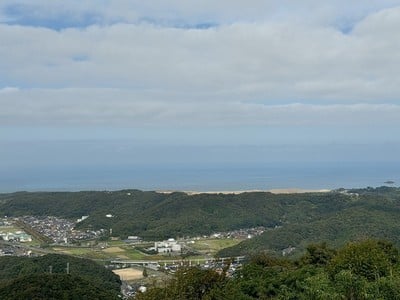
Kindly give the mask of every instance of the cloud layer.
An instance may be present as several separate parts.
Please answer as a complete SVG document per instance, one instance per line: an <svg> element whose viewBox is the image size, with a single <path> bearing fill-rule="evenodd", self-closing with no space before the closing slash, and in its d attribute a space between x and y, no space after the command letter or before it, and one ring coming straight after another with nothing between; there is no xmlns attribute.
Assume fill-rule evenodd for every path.
<svg viewBox="0 0 400 300"><path fill-rule="evenodd" d="M274 5L274 1L258 1L258 5L248 5L241 1L202 2L183 5L182 0L168 3L170 11L161 0L158 6L136 1L111 2L111 6L96 6L93 1L47 2L5 1L1 4L0 47L0 124L14 125L23 124L111 124L163 126L167 124L178 125L266 125L271 126L336 124L400 124L400 78L397 73L400 62L400 7L393 7L395 1L372 2L367 5L361 1L356 1L344 11L339 4L316 4L316 1L306 1L300 5ZM54 22L63 15L77 17L68 20L72 25L58 31ZM309 8L314 6L316 10L312 21L304 21L310 15Z"/></svg>
<svg viewBox="0 0 400 300"><path fill-rule="evenodd" d="M278 2L273 0L253 0L251 4L241 0L222 0L218 1L208 0L199 1L193 0L172 0L167 2L162 0L143 1L137 0L114 0L108 1L82 0L60 1L38 0L33 2L28 0L3 0L0 5L1 20L6 23L36 25L55 28L80 27L96 24L108 25L118 23L152 23L164 26L199 26L229 24L240 22L257 22L266 20L281 21L293 20L297 22L315 23L342 26L348 28L351 24L376 11L398 5L398 0L372 0L367 2L362 0L343 1L345 0L329 1L308 0L302 1L283 0Z"/></svg>
<svg viewBox="0 0 400 300"><path fill-rule="evenodd" d="M286 104L270 104L229 101L168 101L154 100L161 96L139 94L129 91L98 89L91 90L81 89L39 90L19 91L8 89L1 91L0 104L2 108L0 115L2 125L38 125L42 126L57 125L107 125L111 124L125 126L171 126L190 125L206 127L213 126L227 126L258 125L265 126L332 125L337 124L341 126L368 125L386 126L391 125L399 125L400 105L394 104L376 104L372 103L358 104L329 104L325 105L296 103Z"/></svg>

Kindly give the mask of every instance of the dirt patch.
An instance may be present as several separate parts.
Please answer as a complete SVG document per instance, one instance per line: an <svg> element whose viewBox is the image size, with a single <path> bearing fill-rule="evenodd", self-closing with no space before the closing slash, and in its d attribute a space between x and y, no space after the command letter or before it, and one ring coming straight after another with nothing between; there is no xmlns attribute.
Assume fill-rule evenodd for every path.
<svg viewBox="0 0 400 300"><path fill-rule="evenodd" d="M125 280L126 281L139 279L143 277L143 272L140 270L135 269L131 268L125 268L127 269L123 269L113 270L114 273L120 276L121 280Z"/></svg>

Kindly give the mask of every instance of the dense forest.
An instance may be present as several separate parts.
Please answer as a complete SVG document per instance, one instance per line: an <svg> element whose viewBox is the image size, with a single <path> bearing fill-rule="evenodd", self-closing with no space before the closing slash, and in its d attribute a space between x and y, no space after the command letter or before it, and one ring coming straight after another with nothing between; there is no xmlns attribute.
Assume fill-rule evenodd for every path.
<svg viewBox="0 0 400 300"><path fill-rule="evenodd" d="M400 188L381 187L349 190L338 190L326 193L284 194L274 194L266 192L256 192L237 194L207 194L189 195L179 192L167 194L134 190L94 192L69 192L35 193L23 192L8 194L0 194L0 215L16 216L25 215L50 215L74 219L89 214L88 219L78 224L79 228L107 229L112 228L113 234L123 238L129 235L136 235L149 239L159 239L173 237L192 236L249 227L263 226L268 229L260 236L244 241L238 245L221 251L220 256L230 256L249 253L267 249L279 252L283 249L292 246L296 248L294 254L300 255L307 245L314 242L325 241L332 246L340 246L351 240L370 237L375 238L386 238L400 246L400 223L397 221L400 215ZM113 218L107 218L106 214L112 214Z"/></svg>
<svg viewBox="0 0 400 300"><path fill-rule="evenodd" d="M90 260L62 255L49 254L44 256L31 258L27 257L0 257L0 299L118 299L121 283L119 277L110 271ZM67 275L67 263L69 272Z"/></svg>
<svg viewBox="0 0 400 300"><path fill-rule="evenodd" d="M116 293L94 283L79 276L63 274L33 274L13 279L8 282L0 284L0 299L5 300L15 300L19 299L40 300L46 299L63 300L106 300L120 299Z"/></svg>
<svg viewBox="0 0 400 300"><path fill-rule="evenodd" d="M398 188L381 187L375 189L369 188L348 191L345 198L333 196L329 203L322 201L315 201L315 196L311 195L308 201L300 203L286 213L284 221L281 227L271 230L267 230L264 234L245 241L235 246L221 250L218 255L223 257L254 253L268 249L274 252L278 252L290 246L296 247L295 255L300 255L309 243L327 242L331 246L336 247L343 246L346 242L368 238L381 238L390 240L400 247L400 224L398 220L400 213L400 192Z"/></svg>
<svg viewBox="0 0 400 300"><path fill-rule="evenodd" d="M224 273L218 273L214 271L197 268L182 269L176 273L174 278L160 287L154 287L145 293L139 294L136 299L143 300L163 299L168 300L182 299L201 300L216 300L220 299L229 300L279 299L292 300L337 300L341 299L356 300L370 300L383 299L391 300L400 299L400 265L398 249L388 242L376 240L366 240L355 243L350 243L337 250L332 249L323 244L317 244L309 245L305 254L297 260L290 260L283 258L277 258L265 253L254 255L249 262L231 278L227 278Z"/></svg>

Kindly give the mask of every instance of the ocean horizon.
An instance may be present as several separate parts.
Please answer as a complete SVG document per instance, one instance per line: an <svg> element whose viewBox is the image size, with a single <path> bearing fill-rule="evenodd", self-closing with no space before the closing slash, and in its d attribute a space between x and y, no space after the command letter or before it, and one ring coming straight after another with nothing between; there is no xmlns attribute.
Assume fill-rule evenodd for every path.
<svg viewBox="0 0 400 300"><path fill-rule="evenodd" d="M303 189L326 189L375 187L387 185L386 181L393 181L395 187L400 181L400 162L296 162L280 163L246 164L203 164L139 165L97 166L43 166L26 168L18 167L11 169L4 169L0 171L0 192L4 193L20 191L65 191L133 189L148 190L168 190L197 191L201 192L213 191L263 190L296 188Z"/></svg>

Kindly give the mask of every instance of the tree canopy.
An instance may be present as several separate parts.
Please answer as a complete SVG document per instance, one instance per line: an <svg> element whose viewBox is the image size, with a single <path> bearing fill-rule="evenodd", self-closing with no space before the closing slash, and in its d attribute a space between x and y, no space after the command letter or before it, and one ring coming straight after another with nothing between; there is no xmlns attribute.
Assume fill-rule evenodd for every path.
<svg viewBox="0 0 400 300"><path fill-rule="evenodd" d="M120 291L121 282L118 276L93 261L64 255L49 254L44 256L31 258L27 257L0 257L0 299L112 299L116 298ZM101 298L100 295L108 295L109 298L105 297ZM69 274L67 274L67 265L68 263Z"/></svg>
<svg viewBox="0 0 400 300"><path fill-rule="evenodd" d="M306 300L346 299L351 300L400 299L400 266L398 249L388 242L368 239L358 242L352 242L337 250L331 249L324 244L315 244L307 247L307 252L297 260L290 260L286 258L278 258L266 253L255 254L248 263L231 278L213 271L196 268L180 270L173 279L162 287L154 287L147 292L139 295L138 299L142 300L159 299L196 299L209 300L213 299L236 300L269 299Z"/></svg>

